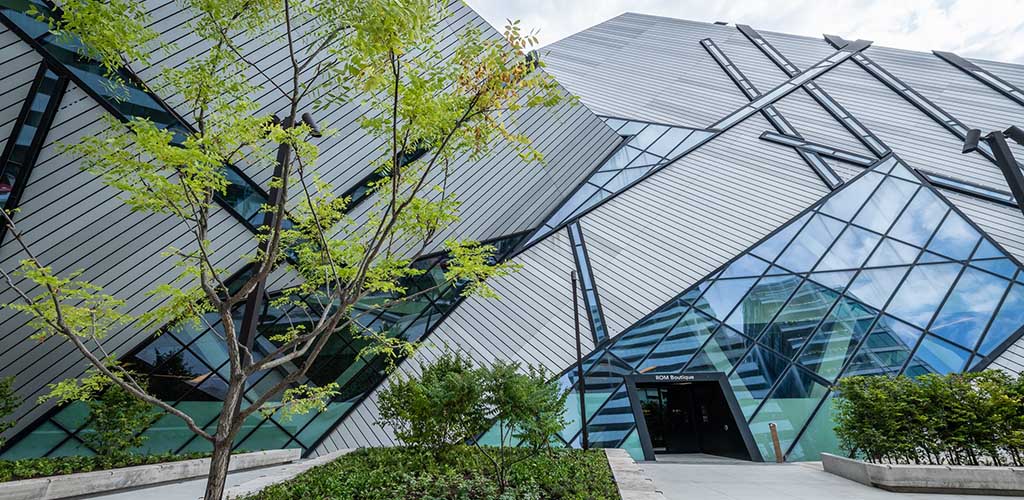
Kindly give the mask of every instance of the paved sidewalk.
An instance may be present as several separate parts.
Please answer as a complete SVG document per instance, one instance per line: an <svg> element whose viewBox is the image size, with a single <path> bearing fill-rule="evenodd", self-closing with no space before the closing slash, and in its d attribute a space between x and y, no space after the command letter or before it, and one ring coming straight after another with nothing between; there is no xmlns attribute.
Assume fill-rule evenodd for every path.
<svg viewBox="0 0 1024 500"><path fill-rule="evenodd" d="M820 463L763 464L697 456L691 457L674 456L655 462L642 462L638 465L652 477L657 488L662 491L668 500L823 500L821 499L850 500L1004 500L1008 497L969 495L950 495L894 493L870 487L824 472Z"/></svg>

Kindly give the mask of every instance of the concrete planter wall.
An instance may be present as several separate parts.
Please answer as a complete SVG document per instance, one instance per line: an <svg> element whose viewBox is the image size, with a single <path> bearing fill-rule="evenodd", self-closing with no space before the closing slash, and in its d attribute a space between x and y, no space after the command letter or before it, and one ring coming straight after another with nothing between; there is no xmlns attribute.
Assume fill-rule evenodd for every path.
<svg viewBox="0 0 1024 500"><path fill-rule="evenodd" d="M633 460L625 449L604 449L607 459L622 500L664 500L665 498L662 492L656 488L651 478Z"/></svg>
<svg viewBox="0 0 1024 500"><path fill-rule="evenodd" d="M1024 495L1024 468L975 466L915 465L896 465L874 464L824 453L821 456L825 471L863 484L897 492L997 495Z"/></svg>
<svg viewBox="0 0 1024 500"><path fill-rule="evenodd" d="M0 499L9 500L53 500L125 489L205 476L208 472L210 459L206 458L82 473L6 482L0 484ZM255 452L235 455L231 457L230 470L241 470L268 466L291 462L299 459L302 451L295 449Z"/></svg>

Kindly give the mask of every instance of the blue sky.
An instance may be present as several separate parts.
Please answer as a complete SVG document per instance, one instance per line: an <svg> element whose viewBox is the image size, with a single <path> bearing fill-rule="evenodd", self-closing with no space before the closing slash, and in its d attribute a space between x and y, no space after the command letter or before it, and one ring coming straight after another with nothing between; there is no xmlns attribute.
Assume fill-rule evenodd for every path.
<svg viewBox="0 0 1024 500"><path fill-rule="evenodd" d="M719 21L748 24L758 29L820 37L822 33L873 40L876 44L922 51L939 50L953 51L963 56L1024 64L1024 0L719 0L466 0L469 4L500 30L508 19L520 19L525 27L538 29L541 45L548 44L627 11L707 22Z"/></svg>

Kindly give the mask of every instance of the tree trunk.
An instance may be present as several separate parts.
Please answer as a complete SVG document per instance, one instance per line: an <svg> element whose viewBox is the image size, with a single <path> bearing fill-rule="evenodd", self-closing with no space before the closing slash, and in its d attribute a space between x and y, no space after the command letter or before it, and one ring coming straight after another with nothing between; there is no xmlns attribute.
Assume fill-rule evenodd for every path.
<svg viewBox="0 0 1024 500"><path fill-rule="evenodd" d="M232 449L233 439L217 439L214 443L214 447L209 470L206 489L204 496L204 500L221 500L223 497Z"/></svg>
<svg viewBox="0 0 1024 500"><path fill-rule="evenodd" d="M238 375L231 378L218 423L217 433L214 437L213 449L204 500L222 500L224 492L234 440L241 426L237 421L244 387L244 377Z"/></svg>

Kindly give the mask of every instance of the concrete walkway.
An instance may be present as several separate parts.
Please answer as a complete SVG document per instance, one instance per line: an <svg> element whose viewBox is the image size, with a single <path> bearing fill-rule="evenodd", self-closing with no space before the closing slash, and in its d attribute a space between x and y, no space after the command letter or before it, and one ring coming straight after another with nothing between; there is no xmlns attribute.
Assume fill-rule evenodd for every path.
<svg viewBox="0 0 1024 500"><path fill-rule="evenodd" d="M657 488L670 500L819 500L826 499L859 500L1003 500L1007 497L893 493L859 484L825 472L819 462L783 464L762 464L698 455L684 456L659 457L659 462L642 462L638 464L653 480Z"/></svg>

